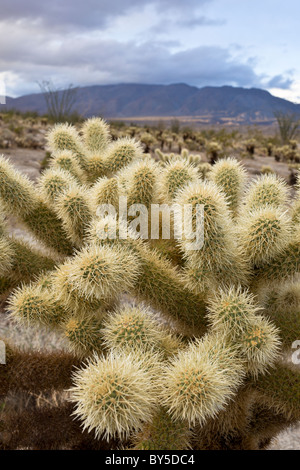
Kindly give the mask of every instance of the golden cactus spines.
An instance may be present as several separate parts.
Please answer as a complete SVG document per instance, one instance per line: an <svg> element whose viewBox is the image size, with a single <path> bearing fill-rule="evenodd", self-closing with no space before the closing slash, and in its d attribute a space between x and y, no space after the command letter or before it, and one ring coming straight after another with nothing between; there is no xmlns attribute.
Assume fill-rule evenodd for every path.
<svg viewBox="0 0 300 470"><path fill-rule="evenodd" d="M99 353L103 351L103 347L100 332L102 324L102 320L97 316L91 314L87 315L81 315L70 316L61 326L66 337L70 348L77 356L82 357L89 356L95 352Z"/></svg>
<svg viewBox="0 0 300 470"><path fill-rule="evenodd" d="M106 150L105 157L105 162L107 170L109 173L113 174L133 161L139 159L142 155L142 149L139 143L133 139L126 137L114 141L110 144Z"/></svg>
<svg viewBox="0 0 300 470"><path fill-rule="evenodd" d="M232 341L239 340L240 335L251 325L257 313L261 308L255 303L254 296L247 291L243 291L240 287L223 290L221 288L214 296L209 299L207 318L213 330L220 333L222 332L226 332L226 334Z"/></svg>
<svg viewBox="0 0 300 470"><path fill-rule="evenodd" d="M56 202L56 198L66 189L71 185L76 185L77 181L76 180L71 173L61 168L54 166L44 171L39 181L39 187L40 193L45 202L47 202L50 206L55 207Z"/></svg>
<svg viewBox="0 0 300 470"><path fill-rule="evenodd" d="M47 137L48 141L48 146L51 152L54 154L59 151L69 150L73 153L77 161L82 168L84 168L85 158L85 153L82 141L79 135L74 126L67 124L56 124L54 127L49 133Z"/></svg>
<svg viewBox="0 0 300 470"><path fill-rule="evenodd" d="M110 142L111 138L109 130L109 127L105 121L101 118L94 117L85 121L84 125L82 127L83 138L85 146L89 151L94 152L99 152L105 150Z"/></svg>
<svg viewBox="0 0 300 470"><path fill-rule="evenodd" d="M161 352L166 356L175 351L175 345L179 348L180 342L163 328L159 322L153 318L150 308L129 306L121 307L111 314L105 319L102 331L103 341L107 348L111 350L132 351L136 350L145 351L156 351Z"/></svg>
<svg viewBox="0 0 300 470"><path fill-rule="evenodd" d="M98 179L92 187L90 188L89 193L90 201L94 211L97 215L97 210L100 205L105 204L111 204L118 212L119 200L119 187L117 178L110 178L104 177Z"/></svg>
<svg viewBox="0 0 300 470"><path fill-rule="evenodd" d="M246 173L244 169L240 163L236 160L232 158L228 158L226 159L222 159L217 161L215 165L213 165L212 169L209 174L210 180L214 182L220 189L225 194L229 204L229 207L232 212L233 216L236 216L239 208L245 187L246 177Z"/></svg>
<svg viewBox="0 0 300 470"><path fill-rule="evenodd" d="M82 187L80 187L76 184L69 184L67 188L56 198L55 211L57 215L62 221L63 226L70 239L75 246L80 247L82 244L88 227L92 219L92 209L90 205L87 191Z"/></svg>
<svg viewBox="0 0 300 470"><path fill-rule="evenodd" d="M8 159L4 158L4 156L0 156L0 197L2 206L5 211L9 213L12 213L23 216L31 211L33 207L36 207L38 202L36 194L33 185L26 176L21 174L19 171L15 170L13 166Z"/></svg>
<svg viewBox="0 0 300 470"><path fill-rule="evenodd" d="M140 266L138 258L128 250L117 247L102 246L104 247L90 246L82 249L72 261L72 268L69 273L69 282L73 289L86 298L103 299L108 299L113 298L116 294L130 289L134 284L139 273Z"/></svg>
<svg viewBox="0 0 300 470"><path fill-rule="evenodd" d="M50 168L59 168L63 170L68 171L76 180L79 183L85 182L85 174L79 164L76 158L71 150L63 150L55 152L49 162Z"/></svg>
<svg viewBox="0 0 300 470"><path fill-rule="evenodd" d="M29 284L17 289L10 298L9 303L9 310L11 318L16 319L16 320L25 324L30 324L32 323L55 327L66 318L67 314L66 310L55 300L50 292L34 284Z"/></svg>
<svg viewBox="0 0 300 470"><path fill-rule="evenodd" d="M199 175L197 170L194 166L189 164L184 160L177 159L167 163L158 180L160 193L162 198L167 201L171 202L175 197L178 191L183 188L189 183L193 183L199 181Z"/></svg>
<svg viewBox="0 0 300 470"><path fill-rule="evenodd" d="M230 376L227 370L222 368L217 356L210 356L201 353L201 344L192 345L192 346L186 350L180 351L171 363L166 366L164 377L164 387L161 393L161 401L173 418L177 420L187 420L190 425L194 425L197 423L204 424L207 419L215 417L220 410L224 409L229 400L233 397L236 389L240 382L237 379L236 375ZM230 368L230 360L228 366Z"/></svg>
<svg viewBox="0 0 300 470"><path fill-rule="evenodd" d="M71 390L71 399L75 404L75 416L82 420L84 429L95 432L96 437L103 437L108 439L112 437L127 438L132 431L140 429L144 423L150 421L155 410L156 396L156 390L151 380L151 374L142 368L142 363L132 355L114 355L110 354L106 358L97 356L89 360L85 368L80 370L74 374L74 386Z"/></svg>
<svg viewBox="0 0 300 470"><path fill-rule="evenodd" d="M281 344L280 339L280 332L269 320L260 315L256 315L256 317L252 319L251 323L241 335L238 341L240 350L246 359L246 369L249 374L255 377L266 372L268 368L273 366L275 362L279 357Z"/></svg>
<svg viewBox="0 0 300 470"><path fill-rule="evenodd" d="M250 184L246 195L244 200L245 206L244 211L258 209L264 206L271 206L282 209L286 206L288 198L288 190L285 181L278 176L273 174L266 175L262 175L258 177Z"/></svg>
<svg viewBox="0 0 300 470"><path fill-rule="evenodd" d="M291 222L288 216L272 206L265 205L261 208L252 211L246 216L240 218L238 232L239 242L243 251L245 251L244 256L254 265L258 266L264 263L270 262L275 256L283 252L291 240Z"/></svg>

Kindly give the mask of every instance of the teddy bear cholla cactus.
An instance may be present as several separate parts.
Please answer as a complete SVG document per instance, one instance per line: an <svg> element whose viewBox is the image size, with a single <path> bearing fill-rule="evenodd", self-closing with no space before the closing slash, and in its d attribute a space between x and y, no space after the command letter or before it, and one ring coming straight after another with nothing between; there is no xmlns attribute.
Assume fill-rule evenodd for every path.
<svg viewBox="0 0 300 470"><path fill-rule="evenodd" d="M0 366L1 395L23 391L34 393L66 389L72 404L64 402L52 413L53 429L59 428L60 418L64 436L57 439L51 437L51 423L47 423L51 445L55 447L105 448L113 446L140 449L203 449L224 448L256 449L265 447L280 430L300 419L299 371L286 360L294 341L300 338L300 285L298 275L300 267L300 227L294 215L299 203L299 190L294 201L290 200L284 181L273 175L261 176L246 187L246 172L236 160L228 159L217 162L204 180L185 154L162 165L143 154L139 143L128 138L111 141L108 125L97 117L84 123L81 137L73 127L59 124L48 135L52 159L36 186L19 173L3 157L0 162L0 198L4 212L15 214L41 243L39 251L14 240L1 228L1 275L13 279L19 285L9 298L10 317L24 324L42 325L63 333L71 353L60 353L59 359L52 353L32 353L28 360L32 367L18 382L24 354L10 345L6 366ZM204 205L204 244L200 250L188 250L188 239L140 240L124 220L113 217L100 217L96 210L99 204L118 204L119 196L127 196L131 204L144 204L147 208L158 203ZM36 411L37 419L29 423L26 413L16 418L2 418L8 429L40 426L44 412ZM176 210L171 223L171 235L179 221ZM74 422L83 424L82 440ZM28 265L21 277L24 259ZM127 229L132 236L120 237ZM79 368L72 372L70 362ZM18 445L23 443L21 430ZM35 441L37 447L46 445ZM152 221L148 213L149 227Z"/></svg>

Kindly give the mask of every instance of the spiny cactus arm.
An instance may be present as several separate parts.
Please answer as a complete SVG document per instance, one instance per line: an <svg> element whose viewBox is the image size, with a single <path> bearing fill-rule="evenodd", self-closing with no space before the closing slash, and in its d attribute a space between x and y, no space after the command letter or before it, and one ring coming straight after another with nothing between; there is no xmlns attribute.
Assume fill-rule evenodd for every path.
<svg viewBox="0 0 300 470"><path fill-rule="evenodd" d="M76 358L71 354L64 352L52 352L24 351L9 344L4 337L2 339L6 345L6 364L0 365L0 396L6 396L8 392L31 392L38 393L53 389L60 390L68 388L71 384L71 377L73 368L78 367L81 363L80 359Z"/></svg>
<svg viewBox="0 0 300 470"><path fill-rule="evenodd" d="M78 184L84 184L86 181L86 176L84 172L78 163L72 151L68 150L64 150L62 151L58 151L53 155L49 162L50 168L55 169L60 169L65 171L71 174Z"/></svg>
<svg viewBox="0 0 300 470"><path fill-rule="evenodd" d="M70 241L61 221L57 216L55 212L42 201L40 201L36 207L28 214L23 217L22 220L26 226L35 236L49 247L52 248L59 253L66 255L72 254L74 250L73 246Z"/></svg>
<svg viewBox="0 0 300 470"><path fill-rule="evenodd" d="M82 249L73 259L70 263L71 267L68 274L69 278L69 283L72 289L87 299L103 300L108 299L112 299L124 291L131 289L140 273L140 264L137 256L128 249L117 246L87 246Z"/></svg>
<svg viewBox="0 0 300 470"><path fill-rule="evenodd" d="M70 184L56 199L55 212L63 224L63 226L71 241L74 245L78 247L82 246L86 231L92 219L92 208L90 204L87 191L82 187L80 187L76 184Z"/></svg>
<svg viewBox="0 0 300 470"><path fill-rule="evenodd" d="M133 161L138 159L142 157L143 152L142 148L138 142L133 139L125 137L111 143L107 148L105 154L105 163L108 174L114 174L121 169Z"/></svg>
<svg viewBox="0 0 300 470"><path fill-rule="evenodd" d="M26 282L33 279L37 275L43 272L52 270L55 266L57 262L51 255L47 255L32 247L29 244L22 240L11 238L12 239L7 238L6 242L9 246L12 253L10 269L6 274L9 278L14 280L17 282L24 281Z"/></svg>
<svg viewBox="0 0 300 470"><path fill-rule="evenodd" d="M158 178L159 190L162 200L166 202L172 202L176 195L178 191L189 183L194 183L199 181L199 175L197 170L195 166L188 164L185 160L177 159L176 160L168 162Z"/></svg>
<svg viewBox="0 0 300 470"><path fill-rule="evenodd" d="M44 171L39 181L39 191L43 199L50 207L54 208L56 204L56 200L59 195L71 185L76 185L77 181L70 172L61 168L54 166Z"/></svg>
<svg viewBox="0 0 300 470"><path fill-rule="evenodd" d="M84 296L78 289L74 289L70 275L73 269L72 262L67 261L61 265L52 273L49 285L49 289L52 294L53 298L69 312L70 316L77 316L77 314L83 314L88 316L92 312L100 314L113 306L112 304L116 299L101 299L99 300L92 297L87 298L85 294Z"/></svg>
<svg viewBox="0 0 300 470"><path fill-rule="evenodd" d="M119 186L117 178L112 177L112 178L103 177L98 179L93 186L89 189L89 193L90 201L93 212L97 214L97 210L100 205L105 204L112 204L116 211L118 213L119 203L119 197L120 193L119 190Z"/></svg>
<svg viewBox="0 0 300 470"><path fill-rule="evenodd" d="M198 424L203 425L209 419L215 417L220 410L224 409L226 405L234 396L241 383L244 375L242 365L235 351L223 343L212 341L210 335L206 335L202 340L190 345L186 350L179 351L178 355L166 366L163 378L163 387L160 393L162 403L175 420L186 420L192 426Z"/></svg>
<svg viewBox="0 0 300 470"><path fill-rule="evenodd" d="M273 174L263 175L258 177L252 182L250 184L247 190L244 200L245 208L244 206L243 211L248 211L261 208L265 205L283 209L287 206L288 200L288 190L285 181L278 176Z"/></svg>
<svg viewBox="0 0 300 470"><path fill-rule="evenodd" d="M288 419L292 418L298 420L300 419L300 376L299 367L295 366L293 367L279 363L277 363L275 367L269 371L269 374L259 376L257 380L247 383L253 389L257 395L258 401L263 404L268 408L273 409L278 414L283 414Z"/></svg>
<svg viewBox="0 0 300 470"><path fill-rule="evenodd" d="M57 327L64 319L68 317L68 312L63 306L56 301L52 294L48 289L44 289L37 283L35 284L29 284L16 289L14 293L10 296L8 303L8 307L11 317L22 323L27 324L35 323L53 327Z"/></svg>
<svg viewBox="0 0 300 470"><path fill-rule="evenodd" d="M33 208L37 206L38 202L35 190L33 185L26 176L22 175L20 172L16 171L9 161L2 156L0 158L0 197L3 209L7 212L22 216L31 212Z"/></svg>
<svg viewBox="0 0 300 470"><path fill-rule="evenodd" d="M278 328L280 337L284 350L290 350L292 344L300 338L300 282L288 282L282 285L277 285L260 294L262 304L264 308L263 313L266 317L271 319L274 325Z"/></svg>
<svg viewBox="0 0 300 470"><path fill-rule="evenodd" d="M109 350L113 350L127 352L135 352L139 351L143 353L149 352L153 354L155 352L160 353L164 359L176 353L183 345L179 338L169 333L154 316L151 310L142 306L138 307L134 307L129 305L125 305L117 309L106 317L101 332L104 344Z"/></svg>
<svg viewBox="0 0 300 470"><path fill-rule="evenodd" d="M110 355L105 358L96 356L88 361L86 367L80 370L74 374L74 386L70 389L71 401L75 403L75 414L83 423L83 428L89 431L94 431L97 438L101 436L108 439L112 437L126 438L134 430L139 430L144 423L150 421L156 408L157 390L152 379L151 372L144 369L142 361L131 355Z"/></svg>
<svg viewBox="0 0 300 470"><path fill-rule="evenodd" d="M42 241L47 245L55 249L60 252L72 253L72 247L67 239L61 223L55 214L40 198L31 182L17 171L13 167L7 160L0 158L0 199L6 212L15 214L26 226L30 230Z"/></svg>
<svg viewBox="0 0 300 470"><path fill-rule="evenodd" d="M203 297L195 294L185 287L178 271L169 261L165 259L155 250L151 249L147 243L137 240L125 223L119 220L119 224L117 227L115 218L107 216L104 220L95 220L91 225L88 240L92 245L103 245L116 244L121 250L128 249L136 258L139 265L139 273L131 289L132 293L155 309L159 311L172 321L178 321L182 329L190 334L195 334L195 327L199 334L203 334L207 328L207 322L205 318L205 303ZM119 238L119 226L124 235L128 231L128 235L126 239ZM102 238L103 233L107 234L106 238Z"/></svg>
<svg viewBox="0 0 300 470"><path fill-rule="evenodd" d="M103 343L100 332L103 322L101 317L93 315L91 311L90 315L74 315L69 317L61 326L64 333L68 341L71 350L76 356L84 358L91 355L95 352L101 354L104 350Z"/></svg>
<svg viewBox="0 0 300 470"><path fill-rule="evenodd" d="M104 154L93 153L89 153L86 158L85 165L85 170L86 178L88 183L92 183L96 182L98 178L101 178L105 176L107 172L107 167Z"/></svg>
<svg viewBox="0 0 300 470"><path fill-rule="evenodd" d="M124 187L125 191L124 191L128 198L127 203L129 207L133 204L144 204L149 210L151 203L159 203L158 185L157 181L159 176L159 169L157 165L152 159L147 158L137 162L134 162L121 171L116 175L118 179L120 188Z"/></svg>
<svg viewBox="0 0 300 470"><path fill-rule="evenodd" d="M178 242L188 260L188 267L189 271L186 278L187 284L189 281L188 277L195 278L198 289L204 292L221 284L230 285L246 284L248 280L248 269L247 264L236 241L236 230L231 219L227 201L224 196L212 182L205 181L203 182L191 184L182 189L178 194L175 201L181 208L187 205L193 207L192 219L192 223L185 234ZM195 242L196 234L203 233L203 245L197 248L191 247L191 241ZM175 224L181 224L182 215L181 210L175 213ZM200 213L199 222L200 226L197 228L197 205L199 209L203 208L203 219Z"/></svg>
<svg viewBox="0 0 300 470"><path fill-rule="evenodd" d="M232 213L235 218L239 210L243 194L245 188L246 174L244 169L238 161L232 158L218 160L214 166L213 164L212 170L209 174L210 180L214 182L226 196L229 204L229 207Z"/></svg>
<svg viewBox="0 0 300 470"><path fill-rule="evenodd" d="M264 205L263 207L254 210L239 218L237 222L238 226L238 231L239 243L244 257L249 261L252 266L260 266L272 261L272 259L284 252L288 245L292 240L292 230L290 218L279 209L272 206Z"/></svg>
<svg viewBox="0 0 300 470"><path fill-rule="evenodd" d="M74 155L78 163L84 172L85 166L86 155L86 150L84 149L82 141L75 128L75 127L69 124L56 124L52 130L49 133L47 137L48 141L48 146L51 152L54 154L57 152L67 150L71 151Z"/></svg>
<svg viewBox="0 0 300 470"><path fill-rule="evenodd" d="M292 240L285 249L268 263L260 267L254 272L253 281L253 286L260 286L262 283L267 284L273 281L286 279L300 271L300 226L297 226L292 236Z"/></svg>
<svg viewBox="0 0 300 470"><path fill-rule="evenodd" d="M153 417L152 421L143 427L141 431L133 439L134 450L185 450L190 448L191 435L192 435L188 423L180 421L174 421L166 411L162 408L160 408Z"/></svg>
<svg viewBox="0 0 300 470"><path fill-rule="evenodd" d="M89 151L94 152L100 152L106 149L111 140L108 124L101 118L94 117L85 121L84 125L82 127L83 138L85 146Z"/></svg>

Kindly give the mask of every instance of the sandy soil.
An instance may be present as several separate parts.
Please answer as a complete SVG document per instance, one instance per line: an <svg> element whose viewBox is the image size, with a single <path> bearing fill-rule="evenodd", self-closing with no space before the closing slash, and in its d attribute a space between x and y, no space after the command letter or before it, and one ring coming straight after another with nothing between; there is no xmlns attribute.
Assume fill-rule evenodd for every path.
<svg viewBox="0 0 300 470"><path fill-rule="evenodd" d="M22 327L22 332L17 325L12 325L7 319L5 315L0 314L0 334L10 339L21 346L25 345L37 349L47 344L49 349L64 349L65 345L64 340L51 331L31 328L27 330ZM45 156L45 152L41 150L19 149L0 150L0 154L6 155L20 171L24 172L30 179L35 180L38 178L40 171L40 163ZM258 174L262 166L269 166L277 173L288 181L289 175L289 170L287 165L283 163L276 163L273 157L265 157L255 156L255 159L244 159L243 163L248 170L253 175ZM270 450L300 450L300 424L283 432L273 441ZM29 241L31 238L29 234L24 234L22 229L13 218L10 223L13 230L16 235L25 235Z"/></svg>

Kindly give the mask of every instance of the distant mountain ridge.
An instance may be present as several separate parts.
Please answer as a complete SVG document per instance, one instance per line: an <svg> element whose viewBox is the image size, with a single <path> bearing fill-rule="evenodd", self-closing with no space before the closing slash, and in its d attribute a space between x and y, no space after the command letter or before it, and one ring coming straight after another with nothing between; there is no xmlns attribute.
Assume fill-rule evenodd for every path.
<svg viewBox="0 0 300 470"><path fill-rule="evenodd" d="M215 123L233 120L242 124L255 122L260 123L266 123L274 121L274 111L280 111L287 113L294 113L300 116L300 105L271 95L268 91L254 88L248 89L229 86L199 88L180 83L169 85L127 84L111 85L99 85L80 87L77 92L75 105L73 109L86 117L101 115L106 118L155 117L167 117L194 116L201 117L208 122ZM6 108L15 109L22 111L36 111L41 114L47 113L45 100L42 93L37 93L14 98L7 97Z"/></svg>

